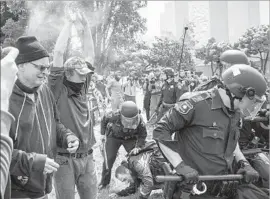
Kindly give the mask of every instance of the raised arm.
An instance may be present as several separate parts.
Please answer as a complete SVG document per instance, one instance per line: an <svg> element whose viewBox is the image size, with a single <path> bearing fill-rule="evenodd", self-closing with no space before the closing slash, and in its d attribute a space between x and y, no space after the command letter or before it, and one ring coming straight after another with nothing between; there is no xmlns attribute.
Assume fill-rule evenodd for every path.
<svg viewBox="0 0 270 199"><path fill-rule="evenodd" d="M83 53L85 60L92 64L93 66L94 62L94 58L95 56L94 49L94 45L91 30L90 26L87 20L85 15L83 13L80 18L81 20L81 22L84 27L84 31L82 37L83 49Z"/></svg>
<svg viewBox="0 0 270 199"><path fill-rule="evenodd" d="M56 42L56 44L54 50L53 63L53 67L63 67L64 63L63 57L64 53L65 52L68 45L68 41L70 36L70 32L72 23L71 21L68 21L65 25L61 32L60 33L58 38Z"/></svg>

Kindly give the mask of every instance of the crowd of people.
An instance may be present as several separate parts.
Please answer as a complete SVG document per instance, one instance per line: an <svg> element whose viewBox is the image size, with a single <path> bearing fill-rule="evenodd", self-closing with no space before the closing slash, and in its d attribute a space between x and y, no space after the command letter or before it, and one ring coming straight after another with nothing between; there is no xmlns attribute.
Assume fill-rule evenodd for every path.
<svg viewBox="0 0 270 199"><path fill-rule="evenodd" d="M267 101L268 89L266 80L262 74L249 65L248 59L242 51L230 50L221 55L220 60L226 67L221 77L208 78L204 76L199 77L190 71L182 71L178 73L171 68L165 68L161 71L154 71L141 79L130 75L125 82L119 73L114 73L106 78L96 74L93 64L93 43L89 24L84 16L75 23L81 23L83 28L81 35L83 46L79 51L66 53L71 35L71 26L74 21L68 21L59 35L54 48L53 61L49 62L49 54L35 36L23 36L17 39L15 47L1 48L1 198L46 199L54 187L57 199L75 199L75 186L81 199L96 199L99 190L106 188L110 185L111 173L119 148L123 146L127 153L127 158L115 171L116 178L129 184L128 188L107 197L127 196L138 191L139 199L148 199L153 189L162 188L165 199L181 198L182 193L188 193L190 199L204 198L235 199L267 199L269 194L269 129L265 128L269 126L269 109ZM227 175L230 174L243 174L242 182L206 182L207 190L201 196L192 191L193 184L202 185L198 177L202 175ZM93 125L100 125L101 140L104 145L104 160L101 181L97 180L93 147L96 142ZM183 176L182 181L161 183L156 180L156 175L168 175L163 164L175 171L170 175ZM142 116L145 110L148 121L156 114L152 140L146 139L150 133ZM136 100L136 90L140 86L144 92L144 110L138 108ZM244 150L251 149L259 149L255 152L245 155ZM258 115L267 120L253 122ZM100 124L95 122L97 117L101 118Z"/></svg>
<svg viewBox="0 0 270 199"><path fill-rule="evenodd" d="M105 77L95 74L92 77L91 85L89 89L89 98L93 103L93 107L97 113L96 118L103 116L100 113L103 108L110 106L113 111L117 110L124 101L132 101L136 104L137 90L143 90L143 107L141 107L145 113L147 121L156 113L160 118L163 114L162 107L164 106L169 107L173 105L184 93L191 92L199 85L212 79L217 79L217 75L210 78L203 75L199 76L188 70L181 70L179 74L171 68L165 68L160 70L152 70L149 74L145 74L141 77L137 77L132 72L129 76L125 76L119 72L112 72L109 76ZM162 94L162 90L168 90L171 94L170 89L173 89L172 96L168 95L165 93ZM172 84L172 88L167 86Z"/></svg>

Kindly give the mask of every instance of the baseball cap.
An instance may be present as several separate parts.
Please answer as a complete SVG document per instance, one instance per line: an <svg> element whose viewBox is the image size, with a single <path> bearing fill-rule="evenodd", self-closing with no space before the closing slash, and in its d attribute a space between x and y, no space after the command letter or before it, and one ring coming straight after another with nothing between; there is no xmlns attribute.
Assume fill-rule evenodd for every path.
<svg viewBox="0 0 270 199"><path fill-rule="evenodd" d="M94 73L93 71L88 68L86 61L85 62L82 58L78 57L72 57L70 58L65 62L64 67L65 68L68 70L76 70L79 74L84 75L88 74L89 73Z"/></svg>

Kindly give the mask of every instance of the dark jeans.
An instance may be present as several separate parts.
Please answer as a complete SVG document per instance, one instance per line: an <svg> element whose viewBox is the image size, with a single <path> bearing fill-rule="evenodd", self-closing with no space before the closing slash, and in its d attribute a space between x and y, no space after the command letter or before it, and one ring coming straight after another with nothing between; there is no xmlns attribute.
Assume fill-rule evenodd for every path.
<svg viewBox="0 0 270 199"><path fill-rule="evenodd" d="M55 179L54 183L56 195L57 199L75 199L75 184L81 199L96 199L98 190L97 183L97 179L94 159L92 154L82 158L73 158L57 155L56 161L61 165L55 174Z"/></svg>
<svg viewBox="0 0 270 199"><path fill-rule="evenodd" d="M150 109L145 109L147 121L149 121L150 117Z"/></svg>
<svg viewBox="0 0 270 199"><path fill-rule="evenodd" d="M134 148L136 144L136 140L126 140L118 139L114 137L107 137L106 144L105 143L107 158L108 170L106 170L105 162L103 163L103 167L102 176L100 184L105 186L109 184L111 179L111 170L115 161L119 148L123 145L125 149L128 153Z"/></svg>

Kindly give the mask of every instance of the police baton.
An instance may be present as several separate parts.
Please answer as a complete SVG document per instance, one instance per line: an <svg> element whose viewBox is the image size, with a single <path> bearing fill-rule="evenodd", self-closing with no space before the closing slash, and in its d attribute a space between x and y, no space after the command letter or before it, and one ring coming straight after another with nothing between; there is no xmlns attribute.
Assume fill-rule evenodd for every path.
<svg viewBox="0 0 270 199"><path fill-rule="evenodd" d="M208 175L198 176L198 180L201 181L224 181L239 180L243 179L243 175L239 174L231 174L227 175ZM184 177L183 176L171 175L167 175L163 176L156 176L156 181L159 182L176 181L183 181L184 179Z"/></svg>
<svg viewBox="0 0 270 199"><path fill-rule="evenodd" d="M243 175L239 174L235 175L232 174L228 175L210 175L198 176L199 181L201 181L200 185L201 185L202 190L197 187L198 184L193 185L193 187L191 193L195 195L199 195L204 194L207 190L207 185L202 181L235 181L243 179ZM156 176L156 181L159 182L178 181L184 181L184 177L182 176L177 176L171 175L169 176Z"/></svg>
<svg viewBox="0 0 270 199"><path fill-rule="evenodd" d="M253 118L249 117L244 118L245 121L256 122L264 122L269 121L269 118L265 117L261 117L257 116Z"/></svg>

